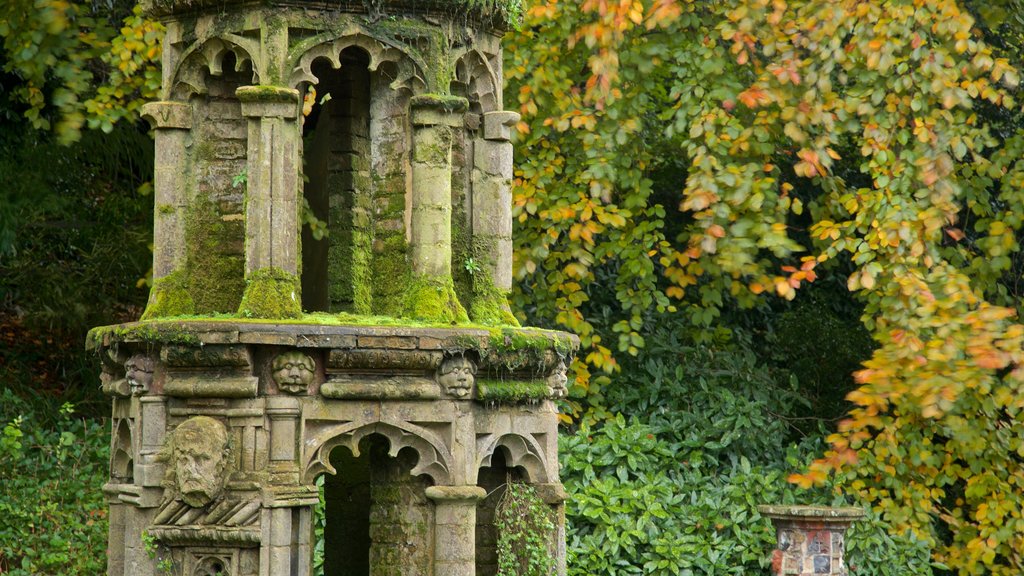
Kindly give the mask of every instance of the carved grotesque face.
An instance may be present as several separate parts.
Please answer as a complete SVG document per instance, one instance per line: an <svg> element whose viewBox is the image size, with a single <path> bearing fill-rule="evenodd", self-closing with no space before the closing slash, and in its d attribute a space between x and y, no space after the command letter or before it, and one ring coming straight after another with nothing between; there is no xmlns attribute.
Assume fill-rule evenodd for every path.
<svg viewBox="0 0 1024 576"><path fill-rule="evenodd" d="M148 356L141 354L137 354L128 359L125 364L126 380L132 395L139 396L149 391L153 376L153 360Z"/></svg>
<svg viewBox="0 0 1024 576"><path fill-rule="evenodd" d="M439 370L437 380L447 394L457 398L468 398L471 394L475 378L475 366L471 361L463 356L455 356L444 360Z"/></svg>
<svg viewBox="0 0 1024 576"><path fill-rule="evenodd" d="M224 425L212 418L202 416L192 418L181 424L173 433L173 467L175 483L174 487L184 502L193 507L202 507L216 499L223 490L224 473L227 462L228 437Z"/></svg>
<svg viewBox="0 0 1024 576"><path fill-rule="evenodd" d="M561 398L567 395L567 367L564 361L560 360L558 364L547 378L548 393L554 398Z"/></svg>
<svg viewBox="0 0 1024 576"><path fill-rule="evenodd" d="M294 351L281 354L275 358L272 365L272 376L279 388L290 393L300 393L306 391L313 379L315 366L314 361L308 356L300 352Z"/></svg>

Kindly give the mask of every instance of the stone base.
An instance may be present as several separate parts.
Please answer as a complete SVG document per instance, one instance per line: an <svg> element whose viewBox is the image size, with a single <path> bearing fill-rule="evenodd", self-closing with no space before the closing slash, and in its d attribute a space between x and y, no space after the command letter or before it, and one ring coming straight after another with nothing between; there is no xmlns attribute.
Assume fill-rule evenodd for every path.
<svg viewBox="0 0 1024 576"><path fill-rule="evenodd" d="M185 575L228 574L248 576L306 576L312 567L314 509L318 503L317 477L332 474L328 499L328 536L343 542L370 565L410 573L487 573L488 557L477 560L475 541L493 550L493 534L477 523L477 510L498 475L513 475L547 493L558 495L557 410L551 398L543 395L552 379L564 381L565 357L574 353L578 340L563 333L518 329L448 329L223 322L146 322L99 329L90 334L90 344L104 357L104 381L129 385L112 387L114 447L107 493L111 504L110 575L156 574L169 567ZM343 560L329 555L329 574L349 574ZM552 535L552 549L565 552L561 525ZM494 397L493 390L505 381L512 392ZM343 495L354 504L330 503Z"/></svg>

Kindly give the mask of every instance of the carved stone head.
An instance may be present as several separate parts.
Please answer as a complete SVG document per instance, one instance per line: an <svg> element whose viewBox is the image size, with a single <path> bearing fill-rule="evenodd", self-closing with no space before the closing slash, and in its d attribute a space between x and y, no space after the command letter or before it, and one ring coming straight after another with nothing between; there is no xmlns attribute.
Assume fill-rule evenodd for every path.
<svg viewBox="0 0 1024 576"><path fill-rule="evenodd" d="M286 392L294 394L305 392L313 381L315 366L313 359L307 355L297 351L292 351L278 355L272 362L272 377L279 388Z"/></svg>
<svg viewBox="0 0 1024 576"><path fill-rule="evenodd" d="M438 371L437 380L442 387L445 393L453 397L463 399L470 397L474 385L476 368L474 363L463 355L458 355L444 359Z"/></svg>
<svg viewBox="0 0 1024 576"><path fill-rule="evenodd" d="M561 398L567 396L567 367L564 361L560 359L558 363L546 380L549 395L554 398Z"/></svg>
<svg viewBox="0 0 1024 576"><path fill-rule="evenodd" d="M229 443L227 429L221 422L206 416L195 416L180 424L169 436L163 457L167 462L168 468L165 484L178 497L188 505L196 508L205 506L219 497L223 490L229 453Z"/></svg>
<svg viewBox="0 0 1024 576"><path fill-rule="evenodd" d="M132 395L136 396L140 396L148 392L152 383L153 376L154 362L152 358L143 354L136 354L129 358L125 363L125 377Z"/></svg>

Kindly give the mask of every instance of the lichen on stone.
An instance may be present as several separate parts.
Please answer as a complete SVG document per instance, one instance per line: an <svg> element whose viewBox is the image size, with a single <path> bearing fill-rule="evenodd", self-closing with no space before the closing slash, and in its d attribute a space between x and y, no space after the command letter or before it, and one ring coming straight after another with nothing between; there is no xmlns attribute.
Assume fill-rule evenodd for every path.
<svg viewBox="0 0 1024 576"><path fill-rule="evenodd" d="M271 267L261 269L254 272L246 279L246 288L238 312L241 317L270 319L281 318L297 318L302 315L300 282L297 276L276 268Z"/></svg>

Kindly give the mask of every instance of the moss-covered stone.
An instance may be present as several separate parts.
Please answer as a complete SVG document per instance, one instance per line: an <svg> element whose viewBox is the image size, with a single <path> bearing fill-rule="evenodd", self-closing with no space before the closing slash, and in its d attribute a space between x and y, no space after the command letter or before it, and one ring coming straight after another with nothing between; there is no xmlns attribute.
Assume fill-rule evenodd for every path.
<svg viewBox="0 0 1024 576"><path fill-rule="evenodd" d="M547 398L549 394L547 384L542 381L517 381L477 379L477 399L485 402L514 403L541 400Z"/></svg>
<svg viewBox="0 0 1024 576"><path fill-rule="evenodd" d="M280 318L297 318L302 315L300 282L298 276L273 268L265 268L254 272L246 279L246 288L238 312L240 316L251 318L275 319Z"/></svg>
<svg viewBox="0 0 1024 576"><path fill-rule="evenodd" d="M146 309L141 319L146 320L165 317L195 314L195 304L188 290L187 278L182 271L176 271L166 277L155 280L150 293Z"/></svg>
<svg viewBox="0 0 1024 576"><path fill-rule="evenodd" d="M468 100L463 97L444 94L422 94L411 97L409 105L413 108L423 108L441 111L449 113L458 113L465 112L468 108Z"/></svg>
<svg viewBox="0 0 1024 576"><path fill-rule="evenodd" d="M506 295L491 284L490 286L479 288L474 284L474 291L469 314L470 318L473 322L485 325L506 326L519 327L519 322L511 311Z"/></svg>
<svg viewBox="0 0 1024 576"><path fill-rule="evenodd" d="M184 271L188 290L193 300L196 314L227 313L237 310L245 287L244 270L244 258L241 248L244 244L244 219L228 220L221 219L216 203L204 196L196 199L187 209L185 231L186 262Z"/></svg>
<svg viewBox="0 0 1024 576"><path fill-rule="evenodd" d="M416 320L455 324L468 322L469 317L459 301L451 278L443 279L421 277L412 279L406 291L404 316Z"/></svg>

